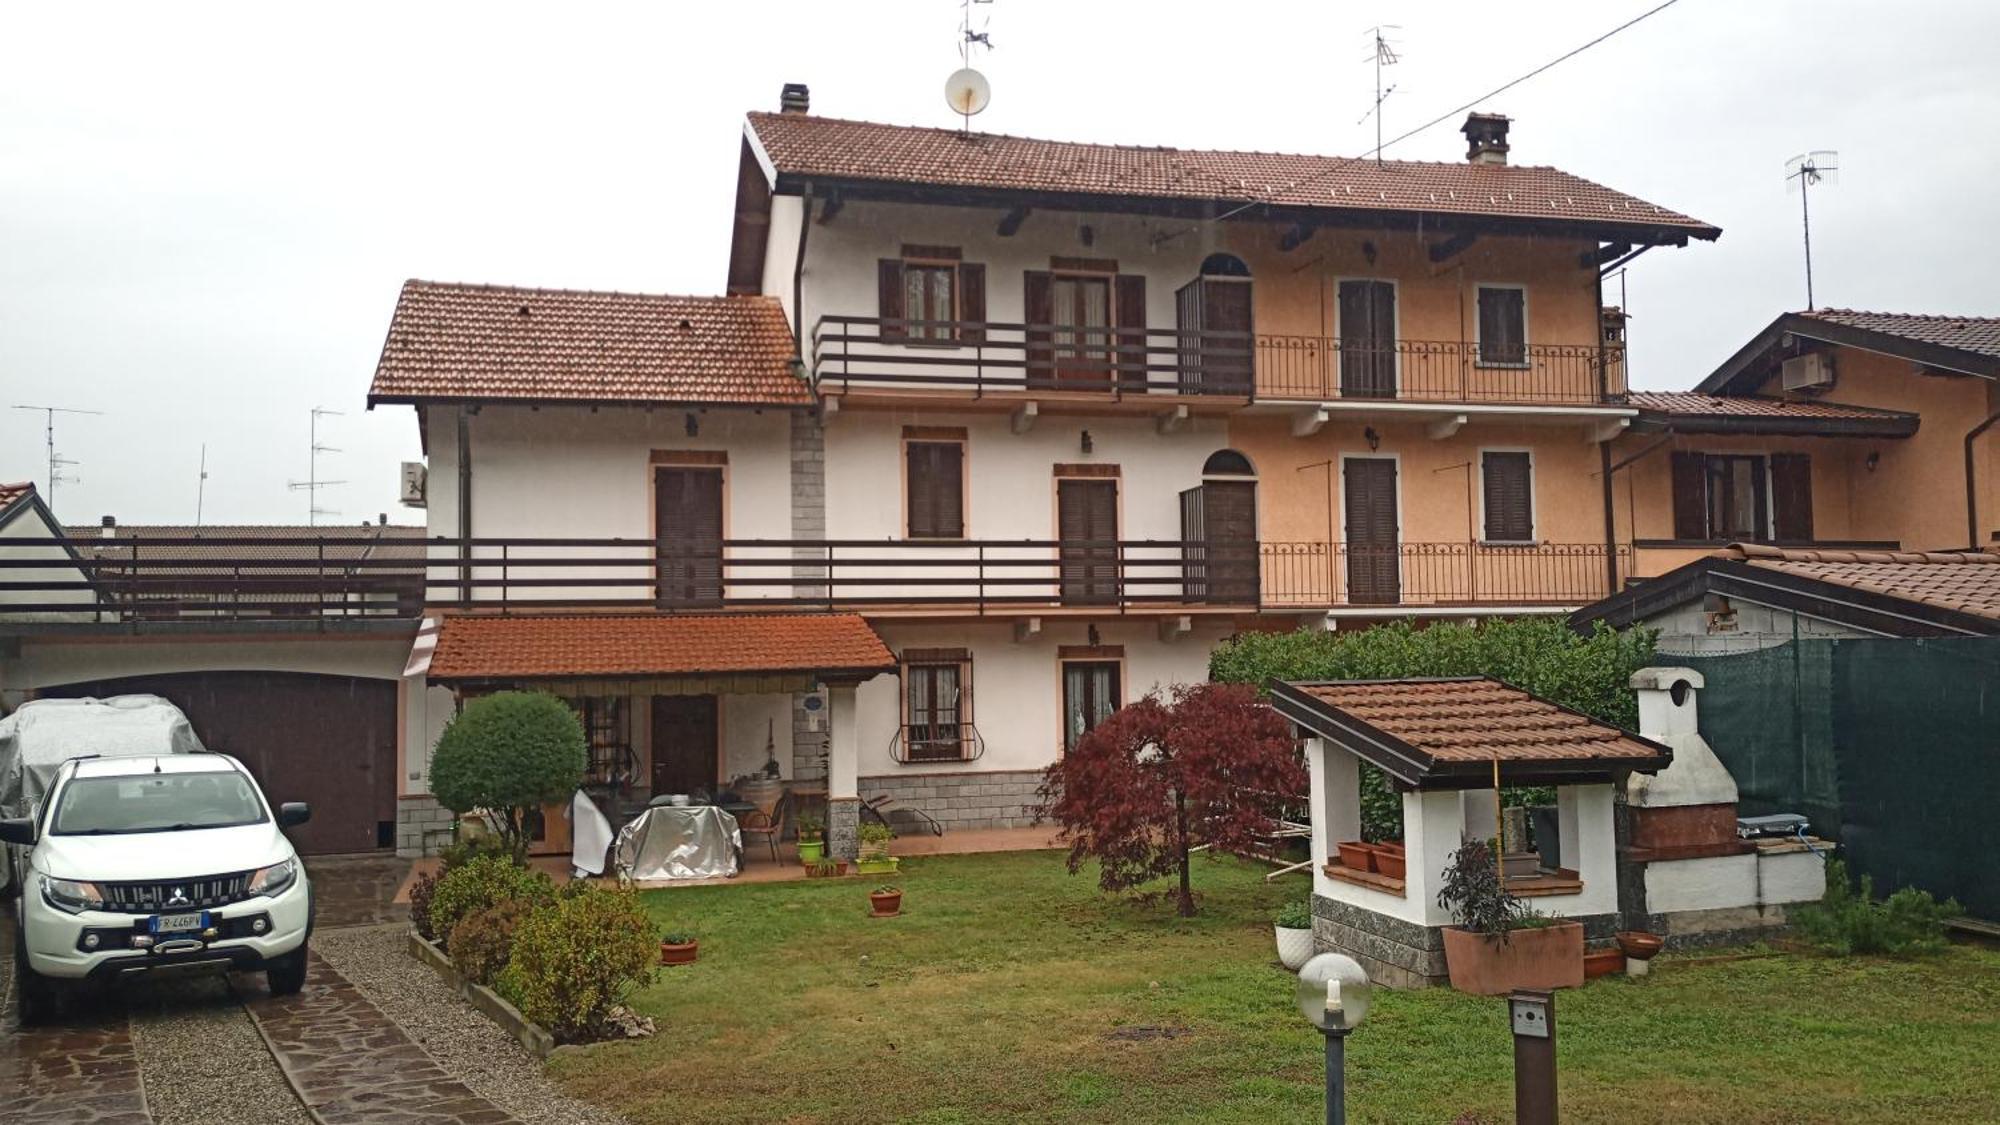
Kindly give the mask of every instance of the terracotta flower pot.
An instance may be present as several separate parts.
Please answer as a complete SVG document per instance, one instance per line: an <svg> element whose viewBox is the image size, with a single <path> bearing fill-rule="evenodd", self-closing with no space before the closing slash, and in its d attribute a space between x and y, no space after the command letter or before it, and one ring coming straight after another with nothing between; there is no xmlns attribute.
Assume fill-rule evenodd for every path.
<svg viewBox="0 0 2000 1125"><path fill-rule="evenodd" d="M1619 947L1626 957L1643 962L1649 960L1662 951L1664 944L1664 936L1642 931L1618 931L1615 936Z"/></svg>
<svg viewBox="0 0 2000 1125"><path fill-rule="evenodd" d="M1406 878L1406 856L1403 848L1400 844L1383 843L1374 846L1374 859L1375 869L1384 876L1400 880Z"/></svg>
<svg viewBox="0 0 2000 1125"><path fill-rule="evenodd" d="M684 943L671 943L663 940L660 944L660 964L665 965L693 964L697 959L699 943L697 939Z"/></svg>
<svg viewBox="0 0 2000 1125"><path fill-rule="evenodd" d="M873 917L890 917L899 914L902 897L902 891L893 892L870 892L869 897L871 904Z"/></svg>
<svg viewBox="0 0 2000 1125"><path fill-rule="evenodd" d="M1359 841L1350 841L1337 843L1337 852L1342 866L1357 871L1375 871L1375 852L1372 847Z"/></svg>
<svg viewBox="0 0 2000 1125"><path fill-rule="evenodd" d="M1581 923L1565 922L1539 928L1518 928L1510 931L1503 945L1497 937L1450 926L1442 930L1448 973L1453 988L1475 995L1501 995L1520 988L1545 989L1580 986L1584 979L1584 933Z"/></svg>
<svg viewBox="0 0 2000 1125"><path fill-rule="evenodd" d="M1624 970L1626 963L1626 955L1619 949L1613 948L1587 952L1584 957L1584 972L1586 980L1612 974Z"/></svg>

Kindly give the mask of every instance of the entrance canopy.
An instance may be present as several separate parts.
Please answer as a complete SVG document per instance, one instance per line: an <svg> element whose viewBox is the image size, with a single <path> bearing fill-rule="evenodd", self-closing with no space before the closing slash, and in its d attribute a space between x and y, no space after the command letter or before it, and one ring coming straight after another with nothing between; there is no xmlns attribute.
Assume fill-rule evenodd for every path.
<svg viewBox="0 0 2000 1125"><path fill-rule="evenodd" d="M664 614L507 616L447 615L439 624L427 674L431 681L459 687L531 682L562 695L763 693L807 690L819 683L854 683L897 668L893 654L862 616L847 614L756 614L693 616Z"/></svg>
<svg viewBox="0 0 2000 1125"><path fill-rule="evenodd" d="M1657 772L1671 762L1671 750L1664 745L1598 721L1489 677L1378 681L1273 682L1270 695L1275 709L1307 734L1380 767L1403 787L1417 790L1491 788L1497 759L1502 785L1573 784L1613 780L1624 771Z"/></svg>

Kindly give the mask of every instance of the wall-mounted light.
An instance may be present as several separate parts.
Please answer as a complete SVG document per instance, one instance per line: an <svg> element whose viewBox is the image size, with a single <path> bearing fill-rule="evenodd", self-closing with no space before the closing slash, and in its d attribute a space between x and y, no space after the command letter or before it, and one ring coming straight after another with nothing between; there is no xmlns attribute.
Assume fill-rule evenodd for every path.
<svg viewBox="0 0 2000 1125"><path fill-rule="evenodd" d="M1878 451L1870 451L1865 458L1865 466L1866 470L1872 473L1876 470L1880 460L1880 455Z"/></svg>
<svg viewBox="0 0 2000 1125"><path fill-rule="evenodd" d="M1372 241L1364 241L1362 245L1362 251L1365 261L1371 266L1376 263L1378 256L1378 250L1374 242Z"/></svg>
<svg viewBox="0 0 2000 1125"><path fill-rule="evenodd" d="M1082 453L1087 455L1093 452L1094 444L1090 431L1086 430L1081 431L1080 444L1080 448Z"/></svg>
<svg viewBox="0 0 2000 1125"><path fill-rule="evenodd" d="M699 433L699 422L697 414L693 412L688 412L685 417L685 433L689 438L697 437Z"/></svg>
<svg viewBox="0 0 2000 1125"><path fill-rule="evenodd" d="M1365 427L1363 436L1371 452L1378 450L1380 443L1380 435L1373 426Z"/></svg>
<svg viewBox="0 0 2000 1125"><path fill-rule="evenodd" d="M1094 648L1101 646L1101 636L1097 625L1093 624L1088 626L1087 631L1087 642L1089 646Z"/></svg>
<svg viewBox="0 0 2000 1125"><path fill-rule="evenodd" d="M1095 235L1094 228L1089 224L1081 224L1078 233L1081 244L1086 247L1094 246Z"/></svg>

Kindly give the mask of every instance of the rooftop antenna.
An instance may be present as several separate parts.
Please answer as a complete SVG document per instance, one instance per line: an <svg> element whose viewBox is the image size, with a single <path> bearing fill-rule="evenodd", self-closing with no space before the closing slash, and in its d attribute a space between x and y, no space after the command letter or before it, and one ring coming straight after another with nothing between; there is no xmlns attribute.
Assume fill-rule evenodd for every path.
<svg viewBox="0 0 2000 1125"><path fill-rule="evenodd" d="M993 0L961 0L961 16L958 50L962 67L948 77L945 87L946 101L953 112L961 116L961 134L970 134L969 118L985 110L990 101L990 87L984 76L970 65L974 48L992 50L990 34L986 29L990 24L990 13L983 19L978 30L973 29L973 11L975 6L990 6Z"/></svg>
<svg viewBox="0 0 2000 1125"><path fill-rule="evenodd" d="M1401 30L1401 25L1379 25L1368 31L1373 47L1370 58L1374 62L1375 98L1370 110L1357 124L1365 123L1371 115L1375 118L1376 134L1375 159L1380 165L1383 146L1383 119L1381 111L1383 103L1397 89L1393 83L1386 90L1383 86L1383 67L1396 64L1401 60L1391 40L1386 36L1384 32Z"/></svg>
<svg viewBox="0 0 2000 1125"><path fill-rule="evenodd" d="M1806 311L1815 309L1811 253L1809 205L1810 188L1821 183L1831 185L1838 182L1838 153L1831 150L1816 150L1793 157L1786 163L1786 180L1799 194L1801 199L1807 296Z"/></svg>
<svg viewBox="0 0 2000 1125"><path fill-rule="evenodd" d="M75 483L78 478L64 474L63 468L76 465L77 461L59 456L56 448L53 423L56 414L103 415L102 411L86 409L36 405L15 405L13 409L39 411L45 413L45 438L47 458L46 501L53 510L58 483L64 482Z"/></svg>
<svg viewBox="0 0 2000 1125"><path fill-rule="evenodd" d="M347 484L346 480L320 480L317 471L317 463L321 453L340 453L339 449L321 444L317 436L317 424L323 416L342 416L342 412L315 405L311 410L309 433L310 450L308 479L304 481L289 481L287 486L290 490L307 492L309 501L308 525L316 525L318 517L339 514L337 510L320 507L318 500L319 490L332 486Z"/></svg>
<svg viewBox="0 0 2000 1125"><path fill-rule="evenodd" d="M208 474L206 470L206 443L202 443L198 476L197 507L194 524L198 530L202 525L203 503L205 496L205 483L208 478Z"/></svg>

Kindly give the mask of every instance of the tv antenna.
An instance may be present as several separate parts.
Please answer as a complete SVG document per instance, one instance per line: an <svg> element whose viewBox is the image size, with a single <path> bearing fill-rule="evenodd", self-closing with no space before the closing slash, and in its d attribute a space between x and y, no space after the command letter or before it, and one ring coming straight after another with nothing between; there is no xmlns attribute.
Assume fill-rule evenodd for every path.
<svg viewBox="0 0 2000 1125"><path fill-rule="evenodd" d="M201 448L198 476L197 507L194 524L197 529L202 526L203 503L205 496L205 485L208 475L206 468L206 443L202 443Z"/></svg>
<svg viewBox="0 0 2000 1125"><path fill-rule="evenodd" d="M970 65L975 48L991 51L989 12L980 22L979 28L975 30L973 13L975 6L990 6L994 0L960 0L961 16L958 47L961 67L949 76L945 85L946 101L951 110L960 116L962 132L970 133L969 118L985 110L990 101L990 85L984 76Z"/></svg>
<svg viewBox="0 0 2000 1125"><path fill-rule="evenodd" d="M47 459L46 501L53 510L58 483L64 482L76 482L77 478L64 474L62 469L79 464L75 460L62 457L57 452L54 435L54 419L56 414L101 415L105 412L95 410L36 405L15 405L13 409L39 411L45 413L45 439Z"/></svg>
<svg viewBox="0 0 2000 1125"><path fill-rule="evenodd" d="M1786 165L1786 177L1789 184L1799 193L1801 200L1807 297L1806 310L1810 311L1815 308L1814 299L1810 231L1809 200L1811 186L1825 183L1830 186L1838 182L1838 153L1831 150L1816 150L1790 158Z"/></svg>
<svg viewBox="0 0 2000 1125"><path fill-rule="evenodd" d="M315 405L310 412L309 437L310 449L308 478L304 481L288 481L287 486L290 490L307 492L309 501L308 526L316 525L318 517L326 515L337 515L339 511L321 507L318 498L320 489L348 483L344 480L320 480L316 465L322 453L340 453L339 449L321 444L317 436L317 426L320 419L326 416L342 416L342 412Z"/></svg>
<svg viewBox="0 0 2000 1125"><path fill-rule="evenodd" d="M1393 83L1385 89L1383 85L1383 67L1393 65L1401 61L1393 43L1384 33L1401 30L1400 25L1380 25L1367 31L1373 47L1370 57L1374 63L1375 97L1370 110L1356 124L1365 123L1371 115L1375 118L1376 132L1375 159L1379 165L1384 145L1382 107L1384 102L1397 89Z"/></svg>

